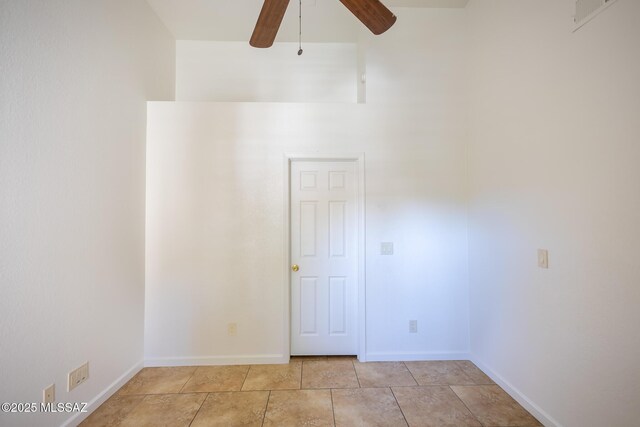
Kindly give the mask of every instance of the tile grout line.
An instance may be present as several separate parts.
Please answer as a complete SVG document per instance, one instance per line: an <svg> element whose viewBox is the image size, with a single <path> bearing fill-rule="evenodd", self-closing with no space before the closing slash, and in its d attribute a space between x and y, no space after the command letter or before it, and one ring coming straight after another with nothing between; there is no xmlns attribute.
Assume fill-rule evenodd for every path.
<svg viewBox="0 0 640 427"><path fill-rule="evenodd" d="M182 393L187 383L192 379L196 372L199 368L197 365L191 374L187 379L180 389L177 393L178 394Z"/></svg>
<svg viewBox="0 0 640 427"><path fill-rule="evenodd" d="M512 399L513 399L503 388L496 384L480 384L474 383L476 384L464 385L453 385L459 387L468 387L466 388L473 387L477 388L494 387L492 386L498 387L499 390L506 394ZM538 426L526 426L529 427L544 427L537 418L516 401L514 400L517 405L521 408L538 423ZM473 415L477 418L480 423L483 427L490 427L482 422L468 407L464 401L460 398L452 387L453 386L449 386L456 395Z"/></svg>
<svg viewBox="0 0 640 427"><path fill-rule="evenodd" d="M421 385L417 380L409 368L404 361L402 362L405 367L410 374L414 381L415 381L417 387Z"/></svg>
<svg viewBox="0 0 640 427"><path fill-rule="evenodd" d="M352 364L355 374L358 384L358 387L361 388L362 388L357 371L357 369L355 367L355 362L352 361Z"/></svg>
<svg viewBox="0 0 640 427"><path fill-rule="evenodd" d="M336 426L335 411L333 397L333 389L330 389L330 394L332 410L333 418L333 423L334 427Z"/></svg>
<svg viewBox="0 0 640 427"><path fill-rule="evenodd" d="M408 427L409 425L408 421L407 419L398 400L392 387L388 387L392 394L397 405L400 410L404 420L407 425Z"/></svg>
<svg viewBox="0 0 640 427"><path fill-rule="evenodd" d="M239 390L240 391L242 391L247 378L250 371L253 366L254 365L249 365L249 369L247 369L247 371L244 377L243 381Z"/></svg>
<svg viewBox="0 0 640 427"><path fill-rule="evenodd" d="M159 392L141 393L129 394L121 395L122 397L135 396L150 396L169 395L190 394L197 393L201 394L206 393L223 392L229 390L221 390L219 391L210 392L208 391L200 391L172 392Z"/></svg>
<svg viewBox="0 0 640 427"><path fill-rule="evenodd" d="M269 403L272 391L273 390L269 390L269 393L266 406L263 414L263 418L261 426L262 427L264 426L265 418L266 420L266 415L268 408Z"/></svg>
<svg viewBox="0 0 640 427"><path fill-rule="evenodd" d="M211 393L207 393L200 406L196 412L193 418L189 424L189 427L191 426L193 422L196 418L205 402L208 398L210 394Z"/></svg>
<svg viewBox="0 0 640 427"><path fill-rule="evenodd" d="M484 425L455 392L452 388L452 384L446 384L447 387L453 392L456 397L464 406L469 412L472 416L474 418L479 422L481 426L485 426ZM403 363L416 383L419 388L421 385L417 380L405 362L403 360L402 364ZM454 361L456 367L462 372L464 376L468 378L475 384L475 382L471 379L469 375L467 375L457 362L458 361ZM434 383L434 385L427 385L430 386L441 386ZM392 392L395 398L395 392L394 394L392 388ZM398 401L398 406L400 406L399 403ZM397 397L396 400L397 402ZM403 415L404 417L404 412ZM406 422L406 417L405 420ZM401 409L402 412L402 408Z"/></svg>
<svg viewBox="0 0 640 427"><path fill-rule="evenodd" d="M467 405L455 391L452 387L453 386L449 385L449 388L453 393L456 397L464 406L475 419L479 422L481 426L486 427L485 425Z"/></svg>

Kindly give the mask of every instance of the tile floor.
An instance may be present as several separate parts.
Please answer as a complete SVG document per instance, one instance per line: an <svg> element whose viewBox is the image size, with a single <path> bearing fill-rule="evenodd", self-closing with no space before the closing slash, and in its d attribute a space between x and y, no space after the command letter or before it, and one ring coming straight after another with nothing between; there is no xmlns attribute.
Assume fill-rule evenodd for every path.
<svg viewBox="0 0 640 427"><path fill-rule="evenodd" d="M144 427L266 426L343 426L347 427L372 426L390 427L397 426L460 427L473 426L528 427L542 425L472 363L468 361L381 362L360 363L351 357L294 357L288 365L217 366L158 368L145 368L126 384L82 423L83 427L129 426Z"/></svg>

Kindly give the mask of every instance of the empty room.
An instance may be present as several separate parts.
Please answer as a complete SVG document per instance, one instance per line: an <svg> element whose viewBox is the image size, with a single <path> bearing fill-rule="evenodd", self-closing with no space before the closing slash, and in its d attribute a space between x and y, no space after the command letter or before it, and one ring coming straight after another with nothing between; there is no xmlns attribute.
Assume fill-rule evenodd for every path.
<svg viewBox="0 0 640 427"><path fill-rule="evenodd" d="M0 405L0 427L202 427L206 426L473 427L639 427L640 419L640 0L0 0Z"/></svg>

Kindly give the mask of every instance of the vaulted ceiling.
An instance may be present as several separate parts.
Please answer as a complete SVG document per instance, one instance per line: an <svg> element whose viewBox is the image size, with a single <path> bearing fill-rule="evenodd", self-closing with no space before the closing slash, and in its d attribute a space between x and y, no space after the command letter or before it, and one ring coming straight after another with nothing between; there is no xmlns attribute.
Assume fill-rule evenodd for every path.
<svg viewBox="0 0 640 427"><path fill-rule="evenodd" d="M262 0L146 0L177 39L189 40L248 41L262 6ZM303 26L303 40L309 42L353 42L357 40L358 32L362 25L338 0L302 0ZM399 7L455 8L464 8L469 0L382 0L385 5L392 9ZM276 41L298 41L298 0L291 0Z"/></svg>

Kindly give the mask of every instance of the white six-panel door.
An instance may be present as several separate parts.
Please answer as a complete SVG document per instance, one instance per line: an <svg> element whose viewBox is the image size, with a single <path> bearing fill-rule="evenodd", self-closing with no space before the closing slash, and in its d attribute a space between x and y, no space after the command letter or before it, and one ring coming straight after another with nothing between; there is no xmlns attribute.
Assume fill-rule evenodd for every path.
<svg viewBox="0 0 640 427"><path fill-rule="evenodd" d="M292 161L291 166L291 243L291 355L354 355L358 353L357 321L358 258L357 237L357 187L355 161L332 162L326 161Z"/></svg>

